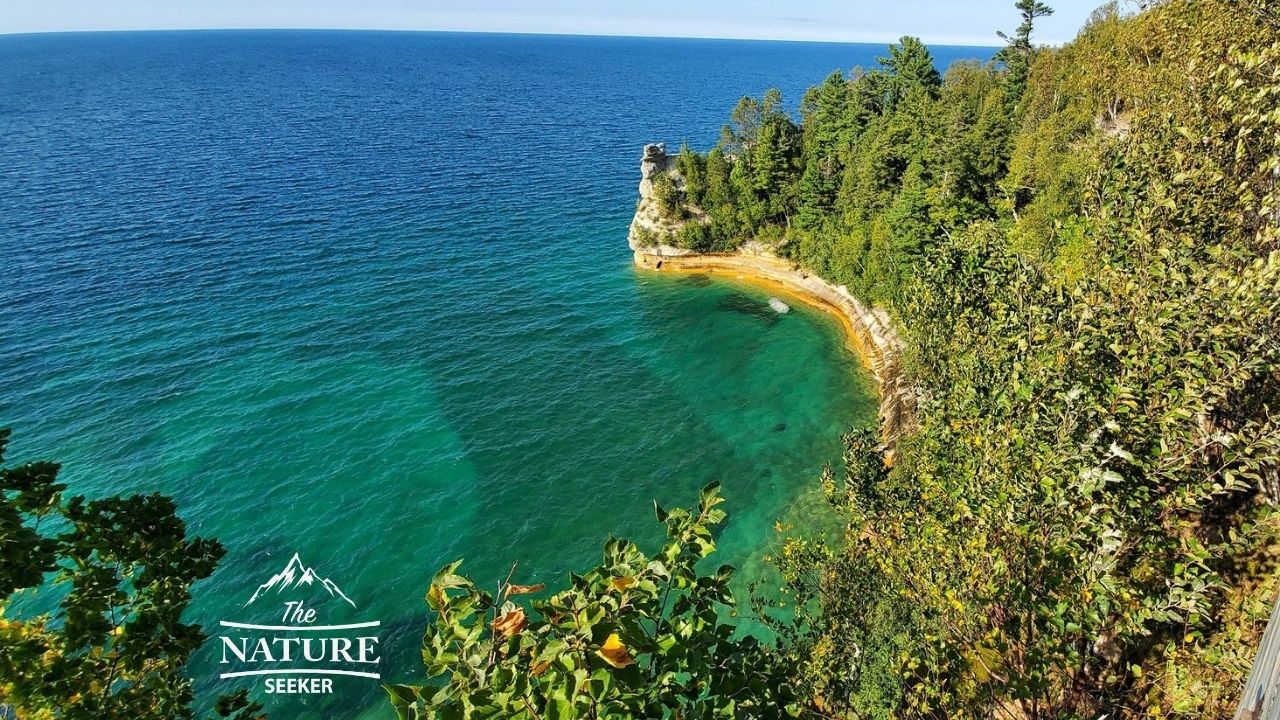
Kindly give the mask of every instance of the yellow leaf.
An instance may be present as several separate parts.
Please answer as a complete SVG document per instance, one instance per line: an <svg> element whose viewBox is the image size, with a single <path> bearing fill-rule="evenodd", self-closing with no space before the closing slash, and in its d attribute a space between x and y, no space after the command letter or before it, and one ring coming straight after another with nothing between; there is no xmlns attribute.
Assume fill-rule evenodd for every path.
<svg viewBox="0 0 1280 720"><path fill-rule="evenodd" d="M627 647L622 642L618 634L612 633L596 654L611 666L619 669L627 667L635 663Z"/></svg>
<svg viewBox="0 0 1280 720"><path fill-rule="evenodd" d="M523 585L511 584L506 586L506 593L508 596L535 593L540 592L545 589L545 584L540 583L531 585Z"/></svg>
<svg viewBox="0 0 1280 720"><path fill-rule="evenodd" d="M618 577L616 576L611 578L611 584L617 591L624 591L635 585L638 581L634 576Z"/></svg>
<svg viewBox="0 0 1280 720"><path fill-rule="evenodd" d="M432 584L429 589L427 595L427 602L433 609L437 609L443 606L446 602L446 596L442 588L438 585Z"/></svg>

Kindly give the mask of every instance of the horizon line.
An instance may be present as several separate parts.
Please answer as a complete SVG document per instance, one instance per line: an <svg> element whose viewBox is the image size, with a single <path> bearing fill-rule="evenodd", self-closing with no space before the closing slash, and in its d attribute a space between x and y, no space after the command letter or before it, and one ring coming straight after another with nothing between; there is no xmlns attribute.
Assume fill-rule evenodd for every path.
<svg viewBox="0 0 1280 720"><path fill-rule="evenodd" d="M771 42L843 45L894 45L904 37L918 37L908 33L889 40L837 40L720 36L632 34L613 33L555 32L497 30L467 30L451 29L356 27L284 27L247 26L243 27L183 27L117 28L113 29L91 28L53 30L0 30L0 37L82 34L216 32L344 32L494 35L594 38L695 40L746 42ZM920 38L927 46L999 49L1001 45L975 44L971 38L968 42L954 42L930 41ZM1058 46L1064 42L1045 42L1044 46Z"/></svg>

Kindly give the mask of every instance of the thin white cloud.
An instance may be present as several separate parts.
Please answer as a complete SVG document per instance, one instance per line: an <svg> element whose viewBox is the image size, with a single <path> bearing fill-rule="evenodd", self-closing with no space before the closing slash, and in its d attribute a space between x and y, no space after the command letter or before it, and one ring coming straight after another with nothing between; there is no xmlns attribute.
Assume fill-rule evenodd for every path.
<svg viewBox="0 0 1280 720"><path fill-rule="evenodd" d="M985 0L961 4L945 0L902 0L891 5L850 0L797 0L787 5L761 0L654 0L645 4L601 3L595 0L547 0L536 7L510 0L369 0L358 2L299 0L221 0L217 2L175 2L165 0L0 0L0 33L80 30L238 28L310 28L465 31L863 42L887 43L909 33L934 44L994 46L1001 43L994 32L1000 28L1010 29L1018 23L1011 0ZM1070 39L1098 0L1058 0L1056 16L1041 21L1040 41L1055 44Z"/></svg>

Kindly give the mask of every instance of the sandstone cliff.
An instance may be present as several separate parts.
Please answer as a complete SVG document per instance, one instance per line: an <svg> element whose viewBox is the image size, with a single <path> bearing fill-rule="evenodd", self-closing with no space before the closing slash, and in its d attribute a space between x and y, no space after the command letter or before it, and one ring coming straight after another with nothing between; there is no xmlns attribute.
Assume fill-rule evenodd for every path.
<svg viewBox="0 0 1280 720"><path fill-rule="evenodd" d="M677 247L669 243L679 229L689 222L704 220L699 217L684 219L669 218L662 212L654 192L654 182L659 174L666 174L677 189L684 190L684 180L674 166L674 161L666 152L664 144L648 144L644 146L641 164L640 198L638 202L636 212L629 229L628 239L630 247L634 250L646 248L667 256L693 255L693 251Z"/></svg>
<svg viewBox="0 0 1280 720"><path fill-rule="evenodd" d="M868 306L852 295L845 286L835 286L771 252L769 248L758 243L747 243L736 252L724 254L699 253L670 245L661 241L674 235L685 222L663 217L653 196L653 179L658 172L669 171L670 162L663 145L645 145L641 166L640 199L629 232L629 242L637 266L650 270L718 273L776 285L805 301L836 315L845 326L861 358L876 380L880 401L879 414L882 434L891 459L894 442L914 424L915 394L903 376L901 342L884 309Z"/></svg>

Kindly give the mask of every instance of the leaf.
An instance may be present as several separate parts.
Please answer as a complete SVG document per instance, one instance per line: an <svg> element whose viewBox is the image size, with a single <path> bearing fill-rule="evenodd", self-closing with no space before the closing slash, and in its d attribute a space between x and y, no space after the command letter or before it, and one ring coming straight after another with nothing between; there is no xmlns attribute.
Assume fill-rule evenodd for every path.
<svg viewBox="0 0 1280 720"><path fill-rule="evenodd" d="M443 589L438 585L433 583L429 588L426 597L426 601L431 609L438 611L444 606L447 601L447 597Z"/></svg>
<svg viewBox="0 0 1280 720"><path fill-rule="evenodd" d="M620 592L624 591L632 587L637 583L637 579L633 576L629 576L621 577L615 576L610 578L610 583L614 589Z"/></svg>
<svg viewBox="0 0 1280 720"><path fill-rule="evenodd" d="M419 697L419 689L415 686L395 684L387 684L382 687L388 694L394 710L399 720L409 720L409 711Z"/></svg>
<svg viewBox="0 0 1280 720"><path fill-rule="evenodd" d="M636 663L627 647L621 640L617 633L612 633L596 654L612 667L619 669L625 668Z"/></svg>
<svg viewBox="0 0 1280 720"><path fill-rule="evenodd" d="M546 587L544 583L539 583L531 585L525 585L511 584L506 586L506 594L507 596L528 594L542 592Z"/></svg>
<svg viewBox="0 0 1280 720"><path fill-rule="evenodd" d="M517 607L500 614L493 622L492 627L494 632L509 638L523 631L527 626L527 618L522 608Z"/></svg>
<svg viewBox="0 0 1280 720"><path fill-rule="evenodd" d="M699 493L699 505L700 511L704 512L723 502L723 498L719 496L720 484L718 481L712 481L705 486Z"/></svg>
<svg viewBox="0 0 1280 720"><path fill-rule="evenodd" d="M457 560L441 568L433 578L432 583L446 589L467 587L471 586L471 582L464 577L456 574L457 570L461 564L462 560Z"/></svg>

